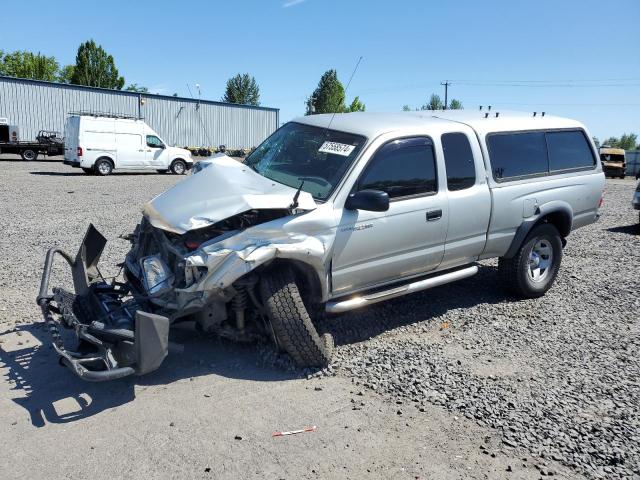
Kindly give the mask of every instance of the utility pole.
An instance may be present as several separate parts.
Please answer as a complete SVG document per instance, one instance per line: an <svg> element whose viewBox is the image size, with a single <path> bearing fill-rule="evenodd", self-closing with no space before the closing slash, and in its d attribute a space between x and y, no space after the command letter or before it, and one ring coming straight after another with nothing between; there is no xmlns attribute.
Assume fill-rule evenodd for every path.
<svg viewBox="0 0 640 480"><path fill-rule="evenodd" d="M441 83L445 88L445 92L444 109L445 111L448 107L448 86L452 84L447 80L447 81Z"/></svg>

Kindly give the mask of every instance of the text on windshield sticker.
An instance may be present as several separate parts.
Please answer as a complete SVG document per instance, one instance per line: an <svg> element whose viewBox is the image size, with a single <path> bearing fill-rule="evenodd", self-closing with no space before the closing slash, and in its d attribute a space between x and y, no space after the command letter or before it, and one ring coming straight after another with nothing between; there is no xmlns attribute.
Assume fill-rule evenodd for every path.
<svg viewBox="0 0 640 480"><path fill-rule="evenodd" d="M318 151L322 153L328 153L335 154L343 156L349 156L356 146L334 142L325 141L321 146Z"/></svg>

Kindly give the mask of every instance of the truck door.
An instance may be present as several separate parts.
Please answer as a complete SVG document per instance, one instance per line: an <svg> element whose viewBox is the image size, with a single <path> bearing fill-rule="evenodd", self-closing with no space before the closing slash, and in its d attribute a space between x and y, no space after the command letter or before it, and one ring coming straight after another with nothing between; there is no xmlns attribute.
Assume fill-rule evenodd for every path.
<svg viewBox="0 0 640 480"><path fill-rule="evenodd" d="M164 143L157 135L151 134L146 134L145 139L146 139L145 152L145 162L148 168L165 169L169 166L167 149Z"/></svg>
<svg viewBox="0 0 640 480"><path fill-rule="evenodd" d="M460 125L460 131L442 134L441 139L445 168L449 208L449 221L444 256L440 268L449 268L474 262L484 250L490 218L492 204L480 147L474 132L468 127Z"/></svg>
<svg viewBox="0 0 640 480"><path fill-rule="evenodd" d="M389 210L385 212L376 212L343 209L336 234L332 264L332 287L334 295L423 273L437 268L443 258L448 212L446 192L439 188L433 141L425 136L392 140L384 144L376 151L354 186L352 192L369 189L386 191L390 198Z"/></svg>

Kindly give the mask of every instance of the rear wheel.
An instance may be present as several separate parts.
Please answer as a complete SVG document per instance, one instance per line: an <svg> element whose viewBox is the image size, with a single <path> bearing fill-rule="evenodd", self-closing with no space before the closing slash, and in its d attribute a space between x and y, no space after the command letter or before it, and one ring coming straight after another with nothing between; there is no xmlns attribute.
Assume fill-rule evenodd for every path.
<svg viewBox="0 0 640 480"><path fill-rule="evenodd" d="M26 161L33 161L37 159L38 157L38 152L32 149L26 149L21 152L21 158Z"/></svg>
<svg viewBox="0 0 640 480"><path fill-rule="evenodd" d="M518 295L527 298L536 298L544 295L554 282L558 272L562 257L562 241L558 230L551 224L543 223L533 228L513 258L499 258L499 270L506 287Z"/></svg>
<svg viewBox="0 0 640 480"><path fill-rule="evenodd" d="M291 269L286 267L271 271L263 278L260 289L267 315L271 322L278 345L290 355L299 367L325 367L330 363L333 350L333 337L329 334L319 335L313 324L296 284L295 277Z"/></svg>
<svg viewBox="0 0 640 480"><path fill-rule="evenodd" d="M95 164L94 170L98 175L105 176L111 174L113 170L113 166L110 160L105 158L97 160Z"/></svg>
<svg viewBox="0 0 640 480"><path fill-rule="evenodd" d="M183 175L186 171L187 169L186 164L183 160L179 159L177 159L172 162L170 169L171 172L176 175Z"/></svg>

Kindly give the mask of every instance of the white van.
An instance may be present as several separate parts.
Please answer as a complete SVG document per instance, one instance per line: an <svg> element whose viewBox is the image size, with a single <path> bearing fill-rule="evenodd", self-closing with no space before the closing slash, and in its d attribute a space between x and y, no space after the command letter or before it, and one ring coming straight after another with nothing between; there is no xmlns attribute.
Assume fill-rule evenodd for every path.
<svg viewBox="0 0 640 480"><path fill-rule="evenodd" d="M155 170L159 172L171 172L175 174L184 174L194 164L189 150L168 146L143 120L113 116L73 114L68 117L65 127L65 146L64 163L83 170L87 174L109 175L113 170Z"/></svg>

